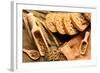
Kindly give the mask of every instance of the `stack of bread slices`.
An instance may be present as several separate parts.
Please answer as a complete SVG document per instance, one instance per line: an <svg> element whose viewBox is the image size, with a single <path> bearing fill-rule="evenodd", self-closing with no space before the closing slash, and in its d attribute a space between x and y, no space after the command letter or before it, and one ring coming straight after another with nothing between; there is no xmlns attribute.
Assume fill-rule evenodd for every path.
<svg viewBox="0 0 100 73"><path fill-rule="evenodd" d="M77 34L80 30L81 33L83 31L89 26L91 18L91 14L89 13L81 13L75 12L71 13L71 12L64 13L60 12L60 13L55 12L53 13L49 13L46 15L46 19L45 23L46 21L46 26L50 31L56 33L54 32L58 32L60 34L65 35L63 34L73 35Z"/></svg>

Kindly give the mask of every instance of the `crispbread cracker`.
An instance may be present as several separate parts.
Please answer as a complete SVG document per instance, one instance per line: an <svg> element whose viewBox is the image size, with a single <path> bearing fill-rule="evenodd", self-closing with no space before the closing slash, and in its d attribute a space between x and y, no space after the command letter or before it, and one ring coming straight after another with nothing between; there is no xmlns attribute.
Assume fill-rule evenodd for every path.
<svg viewBox="0 0 100 73"><path fill-rule="evenodd" d="M87 28L89 24L88 21L86 21L84 17L83 17L81 13L71 13L71 17L74 27L78 29L79 31L83 31Z"/></svg>

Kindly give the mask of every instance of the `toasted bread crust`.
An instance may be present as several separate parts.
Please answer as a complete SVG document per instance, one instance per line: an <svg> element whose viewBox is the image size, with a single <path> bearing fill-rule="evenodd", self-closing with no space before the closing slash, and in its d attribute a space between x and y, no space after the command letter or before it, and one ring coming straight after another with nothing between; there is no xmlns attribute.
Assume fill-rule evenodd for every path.
<svg viewBox="0 0 100 73"><path fill-rule="evenodd" d="M64 21L63 19L65 29L67 33L67 34L72 35L78 34L76 33L79 32L75 29L72 23L71 19L71 15L72 14L68 13L64 15Z"/></svg>
<svg viewBox="0 0 100 73"><path fill-rule="evenodd" d="M55 15L55 24L57 31L61 34L66 34L64 27L63 21L64 13L58 13L56 14Z"/></svg>
<svg viewBox="0 0 100 73"><path fill-rule="evenodd" d="M71 13L71 17L74 27L78 29L80 31L84 31L87 27L89 25L88 21L84 20L86 19L80 14L82 13Z"/></svg>
<svg viewBox="0 0 100 73"><path fill-rule="evenodd" d="M48 15L47 13L46 20L46 25L48 29L52 32L57 32L55 25L54 27L55 22L54 24L55 14L53 13L49 13Z"/></svg>
<svg viewBox="0 0 100 73"><path fill-rule="evenodd" d="M86 19L90 22L91 20L91 13L85 13L83 14Z"/></svg>
<svg viewBox="0 0 100 73"><path fill-rule="evenodd" d="M58 33L63 34L74 35L78 33L78 31L83 31L88 27L89 23L84 16L80 13L49 13L46 17L46 24L48 28L51 32L60 32ZM89 18L90 20L90 18L89 14L84 14L89 16L86 17Z"/></svg>

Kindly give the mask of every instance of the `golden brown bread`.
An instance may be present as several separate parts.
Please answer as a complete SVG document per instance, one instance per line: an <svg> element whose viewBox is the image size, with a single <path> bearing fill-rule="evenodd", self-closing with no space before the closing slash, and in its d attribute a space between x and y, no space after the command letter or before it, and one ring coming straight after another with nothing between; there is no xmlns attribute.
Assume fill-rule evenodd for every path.
<svg viewBox="0 0 100 73"><path fill-rule="evenodd" d="M64 16L63 23L64 23L64 27L66 31L66 33L70 35L74 35L77 34L78 31L76 30L72 23L71 16L71 14L70 13L66 13Z"/></svg>
<svg viewBox="0 0 100 73"><path fill-rule="evenodd" d="M60 13L54 12L56 13L48 13L46 16L46 21L45 19L46 25L46 27L52 32L59 32L60 34L64 34L73 35L77 34L78 31L76 30L83 31L88 27L89 23L88 21L90 21L91 15L90 13L84 13L82 16L82 14L77 12L73 13L68 12L70 13L66 13L58 12Z"/></svg>
<svg viewBox="0 0 100 73"><path fill-rule="evenodd" d="M87 28L89 24L88 21L86 21L84 17L83 17L81 13L71 13L71 17L74 27L78 29L79 31L83 31Z"/></svg>
<svg viewBox="0 0 100 73"><path fill-rule="evenodd" d="M55 13L55 21L54 19L55 23L56 24L54 24L57 30L60 34L66 34L64 27L63 21L64 15L64 13Z"/></svg>
<svg viewBox="0 0 100 73"><path fill-rule="evenodd" d="M57 32L55 25L54 27L55 22L54 24L55 14L54 13L50 13L46 15L46 25L48 29L52 32Z"/></svg>
<svg viewBox="0 0 100 73"><path fill-rule="evenodd" d="M91 21L91 13L85 13L83 14L85 18L89 21Z"/></svg>
<svg viewBox="0 0 100 73"><path fill-rule="evenodd" d="M77 34L78 31L76 30L72 23L71 16L71 14L69 13L49 13L48 15L47 13L46 20L46 24L48 28L51 32L57 32L57 31L61 34L66 34L73 35Z"/></svg>

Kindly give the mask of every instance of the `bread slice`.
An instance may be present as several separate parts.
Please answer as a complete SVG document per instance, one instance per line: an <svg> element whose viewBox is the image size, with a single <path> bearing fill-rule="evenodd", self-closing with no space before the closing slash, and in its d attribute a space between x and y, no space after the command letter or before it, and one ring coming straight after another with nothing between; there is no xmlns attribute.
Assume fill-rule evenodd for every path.
<svg viewBox="0 0 100 73"><path fill-rule="evenodd" d="M57 32L55 25L54 27L55 22L54 24L55 14L54 13L50 13L46 15L46 25L48 29L52 32Z"/></svg>
<svg viewBox="0 0 100 73"><path fill-rule="evenodd" d="M64 27L63 20L64 13L56 13L55 16L55 24L54 24L56 27L57 31L61 34L66 34Z"/></svg>
<svg viewBox="0 0 100 73"><path fill-rule="evenodd" d="M85 18L89 21L91 21L91 13L85 13L83 14Z"/></svg>
<svg viewBox="0 0 100 73"><path fill-rule="evenodd" d="M63 18L64 27L66 31L66 33L70 35L73 35L77 34L78 31L76 30L72 23L71 18L71 14L70 13L66 13L65 15L64 13L64 20Z"/></svg>
<svg viewBox="0 0 100 73"><path fill-rule="evenodd" d="M88 26L89 25L88 21L86 21L84 17L83 17L81 13L71 13L71 16L72 22L75 27L76 28L80 31L84 31Z"/></svg>

